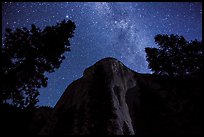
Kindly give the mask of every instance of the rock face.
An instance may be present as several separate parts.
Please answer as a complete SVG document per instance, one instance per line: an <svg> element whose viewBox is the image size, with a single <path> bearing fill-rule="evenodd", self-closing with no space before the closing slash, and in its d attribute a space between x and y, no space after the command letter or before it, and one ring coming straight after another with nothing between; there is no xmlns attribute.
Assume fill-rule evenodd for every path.
<svg viewBox="0 0 204 137"><path fill-rule="evenodd" d="M201 117L202 92L203 86L199 81L184 79L173 79L155 76L148 74L140 74L131 70L114 58L106 58L99 61L94 65L86 69L82 78L79 79L70 84L54 108L47 122L40 131L39 134L44 135L84 135L88 134L97 135L130 135L161 134L166 135L173 134L171 135L184 134L201 134L202 121Z"/></svg>

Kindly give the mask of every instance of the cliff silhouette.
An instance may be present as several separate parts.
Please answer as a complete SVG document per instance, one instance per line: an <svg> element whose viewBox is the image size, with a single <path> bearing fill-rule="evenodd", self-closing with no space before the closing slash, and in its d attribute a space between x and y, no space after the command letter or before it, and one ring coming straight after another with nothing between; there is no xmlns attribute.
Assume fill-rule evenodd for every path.
<svg viewBox="0 0 204 137"><path fill-rule="evenodd" d="M25 117L21 116L20 118L16 116L7 115L11 109L7 109L1 118L3 129L2 131L14 134L15 126L10 128L9 125L15 125L19 128L27 127L22 130L15 133L24 134L49 135L203 135L203 114L202 110L203 106L203 86L201 76L193 76L176 78L149 74L140 74L128 68L121 62L113 58L106 58L97 62L92 66L85 70L83 76L69 85L57 103L54 108L42 107L36 110L29 111L29 114L24 112ZM4 124L10 124L5 127ZM12 121L10 118L16 119Z"/></svg>

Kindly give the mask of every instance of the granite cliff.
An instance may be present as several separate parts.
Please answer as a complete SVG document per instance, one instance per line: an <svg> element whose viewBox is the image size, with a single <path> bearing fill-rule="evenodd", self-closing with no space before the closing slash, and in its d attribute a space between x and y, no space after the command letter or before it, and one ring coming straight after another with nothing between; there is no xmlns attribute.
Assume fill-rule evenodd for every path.
<svg viewBox="0 0 204 137"><path fill-rule="evenodd" d="M113 58L105 58L85 70L83 76L69 85L57 103L41 129L38 129L40 135L102 135L153 135L157 134L166 135L202 135L202 126L203 121L202 117L203 113L201 110L203 101L202 99L203 95L203 86L200 79L194 78L173 78L157 76L149 74L142 74L134 72L128 68L119 61Z"/></svg>

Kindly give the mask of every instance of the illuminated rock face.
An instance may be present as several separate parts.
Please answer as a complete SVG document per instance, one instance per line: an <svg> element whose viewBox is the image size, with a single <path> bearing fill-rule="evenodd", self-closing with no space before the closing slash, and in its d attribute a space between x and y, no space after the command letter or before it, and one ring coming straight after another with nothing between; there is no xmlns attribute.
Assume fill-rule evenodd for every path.
<svg viewBox="0 0 204 137"><path fill-rule="evenodd" d="M70 84L54 108L53 112L48 121L42 129L39 134L64 135L84 135L88 134L95 135L116 135L165 134L172 133L172 135L177 134L184 134L184 128L182 127L185 123L189 124L188 129L191 125L191 122L196 120L195 116L199 112L192 112L200 108L193 108L197 105L201 103L196 93L201 93L199 88L192 97L197 98L197 102L192 105L192 110L189 110L188 103L185 102L191 101L188 97L193 89L189 88L188 85L182 85L183 81L178 84L180 80L174 80L162 77L158 77L148 74L140 74L131 70L114 58L105 58L85 70L83 77ZM188 122L189 117L186 115L188 112L191 118ZM199 123L194 124L199 126ZM183 130L178 130L179 127ZM184 92L186 92L184 97Z"/></svg>

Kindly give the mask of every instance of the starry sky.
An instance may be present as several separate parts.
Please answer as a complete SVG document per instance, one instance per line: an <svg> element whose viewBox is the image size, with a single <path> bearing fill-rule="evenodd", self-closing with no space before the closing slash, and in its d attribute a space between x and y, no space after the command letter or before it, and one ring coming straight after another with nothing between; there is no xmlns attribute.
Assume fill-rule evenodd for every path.
<svg viewBox="0 0 204 137"><path fill-rule="evenodd" d="M76 28L74 36L71 40L71 52L66 52L65 54L66 58L61 65L62 66L53 73L46 73L45 75L49 78L47 88L40 88L39 105L54 106L68 85L73 81L79 78L83 75L83 71L88 67L92 65L99 60L106 57L114 57L122 62L131 69L140 73L151 73L146 62L144 48L147 47L156 47L154 40L154 36L158 34L174 34L183 35L188 40L202 40L202 2L145 2L93 2L2 2L2 41L4 38L4 30L8 27L12 29L23 27L31 28L31 23L42 29L46 26L50 25L54 25L64 19L68 20L69 19L76 23Z"/></svg>

